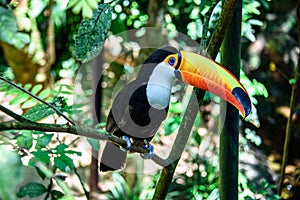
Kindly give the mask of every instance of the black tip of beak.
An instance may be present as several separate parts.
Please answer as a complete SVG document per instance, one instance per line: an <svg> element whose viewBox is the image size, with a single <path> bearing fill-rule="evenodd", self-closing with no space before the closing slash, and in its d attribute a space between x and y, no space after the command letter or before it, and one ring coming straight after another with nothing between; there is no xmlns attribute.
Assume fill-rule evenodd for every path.
<svg viewBox="0 0 300 200"><path fill-rule="evenodd" d="M251 111L251 101L248 95L242 88L237 87L232 90L232 93L238 100L242 105L244 109L245 113L245 117L249 115Z"/></svg>

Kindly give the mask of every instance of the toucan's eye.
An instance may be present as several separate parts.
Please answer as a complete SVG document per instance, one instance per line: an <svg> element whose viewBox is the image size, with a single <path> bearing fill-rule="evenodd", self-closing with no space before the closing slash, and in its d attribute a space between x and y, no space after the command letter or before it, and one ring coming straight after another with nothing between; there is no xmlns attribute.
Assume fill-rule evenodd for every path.
<svg viewBox="0 0 300 200"><path fill-rule="evenodd" d="M168 63L172 66L174 66L176 63L176 58L172 57L170 57L168 61Z"/></svg>

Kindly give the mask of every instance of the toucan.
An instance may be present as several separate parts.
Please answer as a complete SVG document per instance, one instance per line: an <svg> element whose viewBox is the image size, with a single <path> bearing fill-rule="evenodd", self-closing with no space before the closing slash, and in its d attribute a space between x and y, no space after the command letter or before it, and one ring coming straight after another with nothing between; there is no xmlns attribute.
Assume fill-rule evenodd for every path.
<svg viewBox="0 0 300 200"><path fill-rule="evenodd" d="M105 171L122 169L126 162L127 151L130 150L131 144L141 145L148 149L149 153L140 155L145 159L149 159L153 157L154 153L154 149L150 142L163 121L166 119L170 101L172 85L176 79L192 86L208 91L217 95L224 99L238 109L244 118L251 112L251 102L247 91L235 76L225 68L207 57L196 53L179 50L173 47L168 46L156 50L144 61L135 80L124 86L114 99L112 106L107 118L106 127L106 131L127 141L127 148L122 148L115 144L107 142L102 154L100 162L100 171ZM100 104L96 94L95 103ZM100 114L96 112L98 119ZM98 87L102 87L99 83Z"/></svg>

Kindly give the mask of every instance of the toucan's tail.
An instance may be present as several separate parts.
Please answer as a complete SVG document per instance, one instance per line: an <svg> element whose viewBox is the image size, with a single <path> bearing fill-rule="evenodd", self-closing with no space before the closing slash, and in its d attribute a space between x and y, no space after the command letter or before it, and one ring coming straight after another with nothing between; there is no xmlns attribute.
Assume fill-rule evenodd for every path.
<svg viewBox="0 0 300 200"><path fill-rule="evenodd" d="M125 164L127 155L127 152L124 151L120 149L120 147L110 142L107 142L103 152L102 155L100 163L100 171L118 170L119 169L123 168Z"/></svg>

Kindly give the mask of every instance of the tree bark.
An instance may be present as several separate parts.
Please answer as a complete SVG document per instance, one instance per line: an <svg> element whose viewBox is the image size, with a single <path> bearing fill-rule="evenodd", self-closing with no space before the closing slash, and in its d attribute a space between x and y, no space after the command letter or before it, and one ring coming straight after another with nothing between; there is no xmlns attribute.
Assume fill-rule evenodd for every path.
<svg viewBox="0 0 300 200"><path fill-rule="evenodd" d="M238 167L239 159L238 161L239 148L239 114L238 110L228 103L222 100L221 107L221 111L226 111L221 113L221 122L225 121L224 122L224 127L221 133L220 138L220 175L219 180L220 184L219 188L221 200L238 200ZM242 0L238 0L234 12L231 22L227 30L223 43L221 53L221 63L225 66L238 78L240 73L241 55L241 47L240 43L241 37L241 24L242 4Z"/></svg>

